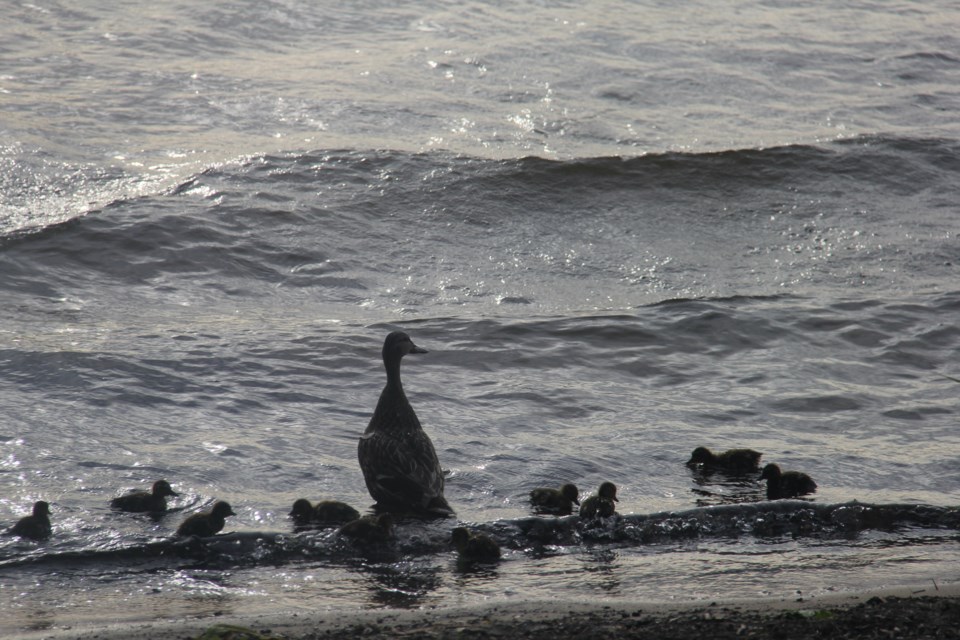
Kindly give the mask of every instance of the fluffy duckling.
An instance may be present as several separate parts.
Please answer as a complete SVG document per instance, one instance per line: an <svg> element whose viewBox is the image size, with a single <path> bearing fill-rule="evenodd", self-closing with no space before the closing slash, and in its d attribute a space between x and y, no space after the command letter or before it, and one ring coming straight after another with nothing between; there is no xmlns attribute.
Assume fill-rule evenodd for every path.
<svg viewBox="0 0 960 640"><path fill-rule="evenodd" d="M732 449L716 454L705 447L697 447L692 453L690 460L686 464L690 466L699 466L707 470L731 473L746 473L759 471L759 463L762 453L749 449Z"/></svg>
<svg viewBox="0 0 960 640"><path fill-rule="evenodd" d="M306 499L301 498L294 502L289 515L299 527L310 524L343 524L360 518L360 513L348 504L334 500L325 500L313 505Z"/></svg>
<svg viewBox="0 0 960 640"><path fill-rule="evenodd" d="M573 504L580 505L578 488L574 484L569 483L562 485L559 489L551 488L535 488L530 493L530 501L537 512L561 515L568 515L572 513Z"/></svg>
<svg viewBox="0 0 960 640"><path fill-rule="evenodd" d="M313 505L305 497L297 500L293 503L291 510L288 514L297 526L304 526L315 522L315 510Z"/></svg>
<svg viewBox="0 0 960 640"><path fill-rule="evenodd" d="M401 359L408 354L422 354L428 351L415 345L407 334L401 331L388 333L383 346L382 355L387 377L387 381L368 425L358 444L358 459L369 492L379 507L386 510L406 512L423 512L448 515L453 512L444 496L444 476L432 441L423 429L417 416L404 393L400 375Z"/></svg>
<svg viewBox="0 0 960 640"><path fill-rule="evenodd" d="M41 540L51 536L52 529L49 517L50 513L49 503L42 501L38 501L33 504L32 515L23 517L7 531L7 535L14 535L33 540Z"/></svg>
<svg viewBox="0 0 960 640"><path fill-rule="evenodd" d="M451 542L458 551L460 559L467 561L490 561L499 559L501 555L500 546L486 534L470 532L465 526L452 529Z"/></svg>
<svg viewBox="0 0 960 640"><path fill-rule="evenodd" d="M345 524L338 530L340 534L360 543L384 542L393 537L393 519L389 512L377 515L369 515L361 517Z"/></svg>
<svg viewBox="0 0 960 640"><path fill-rule="evenodd" d="M765 466L760 476L761 480L767 480L767 498L771 500L793 498L816 492L817 485L810 476L804 473L795 471L782 472L778 465L772 463Z"/></svg>
<svg viewBox="0 0 960 640"><path fill-rule="evenodd" d="M237 515L226 501L220 501L215 503L211 511L194 514L188 517L177 529L177 536L194 536L207 537L212 536L224 529L226 517Z"/></svg>
<svg viewBox="0 0 960 640"><path fill-rule="evenodd" d="M618 502L617 493L617 488L612 482L605 482L600 485L597 495L591 496L583 501L579 511L581 519L593 519L609 517L616 514L615 506L614 502Z"/></svg>
<svg viewBox="0 0 960 640"><path fill-rule="evenodd" d="M315 522L323 524L343 524L360 518L360 513L353 507L343 502L334 500L324 500L317 503L314 508L315 512Z"/></svg>
<svg viewBox="0 0 960 640"><path fill-rule="evenodd" d="M153 484L150 492L144 491L135 491L112 499L110 504L112 508L128 512L161 512L166 511L167 506L165 498L179 496L166 480L158 480Z"/></svg>

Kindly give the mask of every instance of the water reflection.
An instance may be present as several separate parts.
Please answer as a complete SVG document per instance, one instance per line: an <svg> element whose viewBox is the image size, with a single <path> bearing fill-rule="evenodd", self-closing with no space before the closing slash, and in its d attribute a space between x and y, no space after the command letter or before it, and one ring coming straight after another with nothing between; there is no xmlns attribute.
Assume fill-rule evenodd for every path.
<svg viewBox="0 0 960 640"><path fill-rule="evenodd" d="M442 573L440 567L417 565L410 563L368 566L365 570L368 582L370 600L373 605L407 609L421 607L426 603L430 595L443 585Z"/></svg>
<svg viewBox="0 0 960 640"><path fill-rule="evenodd" d="M619 595L622 591L623 568L620 562L619 553L614 549L599 547L588 547L580 556L585 576L589 579L589 583L611 595Z"/></svg>
<svg viewBox="0 0 960 640"><path fill-rule="evenodd" d="M697 496L695 503L698 507L712 506L728 504L739 504L766 500L765 488L760 483L758 474L730 474L706 468L690 469L693 482L698 486L691 488L691 492Z"/></svg>

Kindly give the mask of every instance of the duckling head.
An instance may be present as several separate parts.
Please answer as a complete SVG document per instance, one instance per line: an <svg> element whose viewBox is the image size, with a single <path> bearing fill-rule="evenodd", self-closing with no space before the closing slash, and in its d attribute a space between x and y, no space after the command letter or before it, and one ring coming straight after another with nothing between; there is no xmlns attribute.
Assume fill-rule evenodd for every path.
<svg viewBox="0 0 960 640"><path fill-rule="evenodd" d="M566 483L561 488L561 495L568 500L576 504L580 505L579 496L579 489L575 485L571 483Z"/></svg>

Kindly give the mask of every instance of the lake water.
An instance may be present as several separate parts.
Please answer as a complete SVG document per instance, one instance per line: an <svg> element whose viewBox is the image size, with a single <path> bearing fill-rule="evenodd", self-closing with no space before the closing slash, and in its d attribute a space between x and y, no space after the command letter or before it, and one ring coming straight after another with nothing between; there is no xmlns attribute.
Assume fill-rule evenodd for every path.
<svg viewBox="0 0 960 640"><path fill-rule="evenodd" d="M960 285L960 12L951 2L793 5L779 2L408 3L220 2L92 2L38 2L7 7L0 39L0 523L11 524L40 499L51 502L54 536L42 543L0 537L0 633L227 613L445 606L513 599L710 601L722 597L781 597L956 579L960 492ZM365 510L370 505L355 449L385 380L379 352L386 333L399 327L430 353L404 359L404 388L441 457L455 519L401 522L395 544L361 552L329 531L294 532L286 514L295 498L339 498ZM766 502L759 482L701 477L683 465L698 445L757 448L767 461L811 474L820 488L805 500ZM590 494L606 479L619 485L621 520L585 531L575 518L532 518L528 490L572 481ZM458 522L495 535L505 549L498 566L467 569L457 563L447 541ZM181 493L162 519L113 513L110 498L163 477ZM215 541L170 542L180 520L222 498L239 513Z"/></svg>

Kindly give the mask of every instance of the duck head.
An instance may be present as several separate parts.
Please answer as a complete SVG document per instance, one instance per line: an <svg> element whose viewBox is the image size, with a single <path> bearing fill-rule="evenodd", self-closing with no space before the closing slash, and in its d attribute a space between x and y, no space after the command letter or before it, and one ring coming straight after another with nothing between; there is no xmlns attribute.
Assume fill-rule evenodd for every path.
<svg viewBox="0 0 960 640"><path fill-rule="evenodd" d="M617 492L617 488L615 484L611 482L605 482L600 485L598 492L599 497L618 502L618 498L616 496Z"/></svg>
<svg viewBox="0 0 960 640"><path fill-rule="evenodd" d="M412 341L408 334L402 331L394 331L387 335L383 347L382 353L384 360L398 360L404 356L411 353L416 354L428 353L428 351L415 345Z"/></svg>
<svg viewBox="0 0 960 640"><path fill-rule="evenodd" d="M152 492L153 496L164 497L168 496L175 497L180 495L174 491L169 483L165 480L159 480L152 485Z"/></svg>

